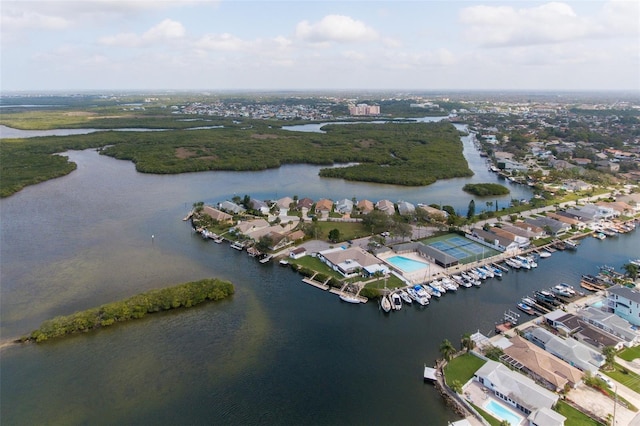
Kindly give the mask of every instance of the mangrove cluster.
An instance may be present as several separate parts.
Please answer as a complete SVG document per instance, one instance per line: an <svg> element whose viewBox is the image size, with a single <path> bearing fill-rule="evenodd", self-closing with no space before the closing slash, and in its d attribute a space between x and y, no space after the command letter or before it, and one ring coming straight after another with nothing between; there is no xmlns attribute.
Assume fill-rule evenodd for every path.
<svg viewBox="0 0 640 426"><path fill-rule="evenodd" d="M66 316L60 316L43 322L40 327L22 340L40 342L59 337L92 330L130 320L143 318L147 313L152 313L184 307L191 307L207 301L215 301L223 299L234 293L234 286L229 282L216 279L203 279L167 288L148 291L120 301L110 303Z"/></svg>
<svg viewBox="0 0 640 426"><path fill-rule="evenodd" d="M463 188L464 191L478 196L484 196L505 195L510 192L508 188L499 184L491 183L480 183L478 184L465 184Z"/></svg>

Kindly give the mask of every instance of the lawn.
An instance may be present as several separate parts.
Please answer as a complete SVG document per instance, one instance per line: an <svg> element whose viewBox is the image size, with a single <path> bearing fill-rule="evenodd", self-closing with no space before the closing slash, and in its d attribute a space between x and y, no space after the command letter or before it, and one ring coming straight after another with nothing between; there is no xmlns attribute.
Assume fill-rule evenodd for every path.
<svg viewBox="0 0 640 426"><path fill-rule="evenodd" d="M476 411L492 426L499 426L501 425L501 421L497 419L476 405L471 403L471 404Z"/></svg>
<svg viewBox="0 0 640 426"><path fill-rule="evenodd" d="M394 275L390 275L387 279L386 287L390 289L393 289L401 287L406 287L406 283ZM379 280L371 282L366 284L365 287L383 289L385 285L384 278L380 278Z"/></svg>
<svg viewBox="0 0 640 426"><path fill-rule="evenodd" d="M319 238L327 238L331 230L336 229L339 231L340 241L345 241L370 235L370 230L364 227L361 222L339 222L320 221L316 222L319 229Z"/></svg>
<svg viewBox="0 0 640 426"><path fill-rule="evenodd" d="M636 374L635 372L631 371L616 363L614 371L605 371L604 373L618 382L624 385L635 392L640 394L640 375Z"/></svg>
<svg viewBox="0 0 640 426"><path fill-rule="evenodd" d="M640 358L640 346L634 346L636 347L631 347L624 350L619 353L618 356L623 359L630 362L634 360L635 359Z"/></svg>
<svg viewBox="0 0 640 426"><path fill-rule="evenodd" d="M480 367L485 364L485 361L471 354L467 353L451 360L447 365L444 370L446 381L449 386L456 380L461 384L464 384L469 381Z"/></svg>
<svg viewBox="0 0 640 426"><path fill-rule="evenodd" d="M302 258L296 259L287 259L290 264L299 265L320 273L340 279L344 278L341 274L335 271L328 266L317 258L310 256L303 256Z"/></svg>
<svg viewBox="0 0 640 426"><path fill-rule="evenodd" d="M602 425L600 423L574 408L565 402L561 400L559 400L556 406L555 411L566 417L565 426L587 426L591 425L595 426Z"/></svg>

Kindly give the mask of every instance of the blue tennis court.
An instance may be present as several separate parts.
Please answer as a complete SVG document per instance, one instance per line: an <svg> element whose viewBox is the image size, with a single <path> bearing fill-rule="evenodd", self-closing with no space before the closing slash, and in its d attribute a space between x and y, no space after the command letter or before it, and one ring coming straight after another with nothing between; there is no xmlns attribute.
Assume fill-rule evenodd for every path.
<svg viewBox="0 0 640 426"><path fill-rule="evenodd" d="M479 255L483 257L491 256L497 253L493 250L464 237L454 234L445 239L428 243L428 245L454 257L461 261L465 260L470 261L477 260Z"/></svg>
<svg viewBox="0 0 640 426"><path fill-rule="evenodd" d="M452 248L448 250L447 249L446 253L455 257L460 260L461 259L465 259L463 258L469 257L469 253L467 253L457 248Z"/></svg>

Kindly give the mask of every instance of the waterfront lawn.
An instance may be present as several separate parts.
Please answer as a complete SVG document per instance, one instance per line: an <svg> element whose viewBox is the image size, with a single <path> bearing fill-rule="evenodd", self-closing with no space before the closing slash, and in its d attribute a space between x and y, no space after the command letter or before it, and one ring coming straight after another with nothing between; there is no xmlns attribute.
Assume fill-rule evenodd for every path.
<svg viewBox="0 0 640 426"><path fill-rule="evenodd" d="M631 347L624 350L619 353L618 356L623 359L630 362L634 360L635 359L640 358L640 346L634 346L636 347Z"/></svg>
<svg viewBox="0 0 640 426"><path fill-rule="evenodd" d="M485 361L469 353L467 353L450 360L444 370L446 382L450 387L456 381L463 385L469 381L480 367L485 364Z"/></svg>
<svg viewBox="0 0 640 426"><path fill-rule="evenodd" d="M298 265L305 268L318 272L322 274L340 279L344 278L341 274L331 268L323 262L318 259L318 258L310 256L304 256L298 259L293 259L287 258L288 262L293 265Z"/></svg>
<svg viewBox="0 0 640 426"><path fill-rule="evenodd" d="M501 426L501 421L497 419L478 406L472 403L471 404L478 413L492 426Z"/></svg>
<svg viewBox="0 0 640 426"><path fill-rule="evenodd" d="M597 426L602 424L583 413L561 400L556 403L555 411L562 415L566 418L565 426L587 426L592 425Z"/></svg>
<svg viewBox="0 0 640 426"><path fill-rule="evenodd" d="M387 283L386 284L387 288L392 289L403 287L406 287L406 283L394 275L390 275L387 279ZM376 288L381 290L385 287L384 278L381 278L375 281L370 282L365 285L365 287L370 288Z"/></svg>

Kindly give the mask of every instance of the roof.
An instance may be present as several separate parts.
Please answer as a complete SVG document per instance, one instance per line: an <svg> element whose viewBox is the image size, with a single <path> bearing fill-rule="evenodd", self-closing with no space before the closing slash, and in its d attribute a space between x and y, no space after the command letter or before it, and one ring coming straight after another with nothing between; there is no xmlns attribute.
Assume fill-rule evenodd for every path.
<svg viewBox="0 0 640 426"><path fill-rule="evenodd" d="M380 263L379 259L368 253L359 247L355 246L346 249L338 248L327 250L319 253L327 260L337 266L346 262L349 261L349 263L356 262L362 267L364 267Z"/></svg>
<svg viewBox="0 0 640 426"><path fill-rule="evenodd" d="M360 200L357 204L357 208L363 212L365 213L371 211L375 208L374 207L373 203L371 201L364 199L366 200Z"/></svg>
<svg viewBox="0 0 640 426"><path fill-rule="evenodd" d="M603 328L604 330L617 336L628 342L638 339L640 335L637 330L633 330L630 323L613 313L604 312L594 307L588 307L580 311L583 319L589 322L597 323L599 328Z"/></svg>
<svg viewBox="0 0 640 426"><path fill-rule="evenodd" d="M380 210L392 216L395 212L395 207L393 203L391 201L387 200L381 200L376 203L376 207Z"/></svg>
<svg viewBox="0 0 640 426"><path fill-rule="evenodd" d="M315 209L317 211L331 211L333 207L333 203L331 200L327 199L322 199L317 201Z"/></svg>
<svg viewBox="0 0 640 426"><path fill-rule="evenodd" d="M504 349L504 353L520 363L533 373L560 389L568 383L572 385L579 383L582 379L583 373L576 368L570 365L519 336L514 336L510 341L513 345Z"/></svg>
<svg viewBox="0 0 640 426"><path fill-rule="evenodd" d="M615 285L607 289L607 293L615 295L626 299L635 303L640 303L640 293L638 290L627 288L629 287L619 285Z"/></svg>
<svg viewBox="0 0 640 426"><path fill-rule="evenodd" d="M232 216L210 206L204 206L203 211L203 213L208 215L213 219L222 222L227 221L232 219Z"/></svg>
<svg viewBox="0 0 640 426"><path fill-rule="evenodd" d="M431 246L422 244L418 247L418 251L424 255L433 259L441 265L453 265L458 264L459 260L455 257L437 249Z"/></svg>
<svg viewBox="0 0 640 426"><path fill-rule="evenodd" d="M486 378L493 384L495 389L507 396L512 400L533 411L533 410L545 407L550 409L559 398L556 394L538 385L531 379L520 373L511 370L503 364L489 360L475 372L475 376L479 377Z"/></svg>
<svg viewBox="0 0 640 426"><path fill-rule="evenodd" d="M314 202L312 199L308 198L303 198L298 200L297 208L305 208L310 209Z"/></svg>
<svg viewBox="0 0 640 426"><path fill-rule="evenodd" d="M295 201L290 197L284 197L276 201L279 208L284 209L289 209L289 206Z"/></svg>
<svg viewBox="0 0 640 426"><path fill-rule="evenodd" d="M563 426L566 419L563 415L547 407L543 407L538 410L534 411L529 415L527 419L533 424L537 426Z"/></svg>
<svg viewBox="0 0 640 426"><path fill-rule="evenodd" d="M604 364L604 357L598 352L592 349L572 338L564 339L540 327L533 327L529 332L533 337L539 341L544 342L546 350L551 353L562 358L581 370L595 372L598 368Z"/></svg>

